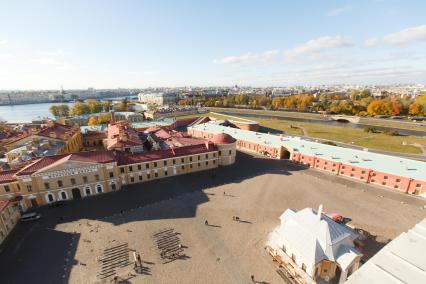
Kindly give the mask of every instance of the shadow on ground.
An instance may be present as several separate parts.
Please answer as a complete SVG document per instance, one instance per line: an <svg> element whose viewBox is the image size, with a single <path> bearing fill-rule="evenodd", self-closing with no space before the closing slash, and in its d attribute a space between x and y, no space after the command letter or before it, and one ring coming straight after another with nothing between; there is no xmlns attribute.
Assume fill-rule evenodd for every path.
<svg viewBox="0 0 426 284"><path fill-rule="evenodd" d="M209 196L201 190L231 183L238 183L253 177L269 173L288 175L293 171L298 171L306 168L287 161L266 159L245 154L238 153L235 165L215 169L127 186L119 191L68 202L58 208L40 208L39 210L43 217L39 221L31 223L20 223L0 248L1 283L68 283L69 269L77 263L74 259L76 247L80 238L78 234L69 234L53 230L58 223L65 223L82 219L100 219L104 222L111 222L116 225L130 220L125 218L107 218L113 215L124 213L130 210L181 196L185 198L185 194L197 192L191 198L184 210L174 210L165 208L152 214L131 214L134 221L159 219L195 217L197 206L209 200ZM209 194L224 194L221 192Z"/></svg>

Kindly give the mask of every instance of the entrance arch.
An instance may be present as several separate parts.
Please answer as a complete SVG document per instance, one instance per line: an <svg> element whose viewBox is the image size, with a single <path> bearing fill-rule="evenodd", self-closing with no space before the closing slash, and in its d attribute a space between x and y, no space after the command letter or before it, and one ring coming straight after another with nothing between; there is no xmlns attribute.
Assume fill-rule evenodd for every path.
<svg viewBox="0 0 426 284"><path fill-rule="evenodd" d="M65 200L69 198L67 198L67 193L65 191L61 191L60 194L61 200Z"/></svg>
<svg viewBox="0 0 426 284"><path fill-rule="evenodd" d="M97 184L96 187L96 192L98 193L102 193L103 191L103 186L101 184Z"/></svg>
<svg viewBox="0 0 426 284"><path fill-rule="evenodd" d="M74 188L73 187L72 192L73 199L81 199L81 193L79 189L80 188Z"/></svg>
<svg viewBox="0 0 426 284"><path fill-rule="evenodd" d="M51 203L55 201L54 195L51 193L47 193L46 196L46 201L49 203Z"/></svg>

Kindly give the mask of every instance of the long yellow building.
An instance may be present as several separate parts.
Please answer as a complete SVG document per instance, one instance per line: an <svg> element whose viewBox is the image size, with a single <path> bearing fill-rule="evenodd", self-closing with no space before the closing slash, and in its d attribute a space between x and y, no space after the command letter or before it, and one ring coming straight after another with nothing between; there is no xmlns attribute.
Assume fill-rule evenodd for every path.
<svg viewBox="0 0 426 284"><path fill-rule="evenodd" d="M0 172L0 200L6 200L22 198L19 204L23 212L31 207L48 204L56 201L82 198L103 193L119 190L125 185L133 184L166 177L210 169L235 163L236 147L235 139L226 134L217 134L209 141L200 139L200 144L179 147L179 148L134 154L116 151L101 151L83 152L51 156L40 158L19 169Z"/></svg>

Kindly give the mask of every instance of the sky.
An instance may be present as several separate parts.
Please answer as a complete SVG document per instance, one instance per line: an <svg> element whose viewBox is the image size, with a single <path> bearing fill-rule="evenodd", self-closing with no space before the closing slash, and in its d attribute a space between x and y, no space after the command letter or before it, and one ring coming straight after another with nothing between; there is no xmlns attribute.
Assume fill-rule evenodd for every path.
<svg viewBox="0 0 426 284"><path fill-rule="evenodd" d="M173 87L180 86L252 86L257 87L276 86L333 84L402 84L426 83L426 1L394 0L361 0L351 1L303 0L259 1L249 0L181 1L79 0L68 1L60 0L0 0L0 90L23 89L56 89L117 88Z"/></svg>

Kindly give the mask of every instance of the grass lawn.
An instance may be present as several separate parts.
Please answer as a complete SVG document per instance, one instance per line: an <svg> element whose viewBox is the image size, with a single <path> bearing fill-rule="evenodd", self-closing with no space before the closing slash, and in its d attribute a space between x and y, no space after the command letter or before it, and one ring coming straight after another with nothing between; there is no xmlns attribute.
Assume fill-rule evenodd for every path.
<svg viewBox="0 0 426 284"><path fill-rule="evenodd" d="M380 133L367 133L360 129L348 128L342 127L300 122L295 122L273 119L255 119L262 126L264 131L268 129L283 132L290 135L303 135L303 131L298 128L293 128L290 126L294 126L304 128L307 133L311 137L346 143L368 148L385 151L394 152L418 154L423 152L417 147L409 145L403 145L403 142L410 144L417 143L426 146L426 138L411 136L391 136ZM178 117L178 119L182 118L204 116L209 116L221 119L229 119L228 117L209 113L210 114L200 114Z"/></svg>

